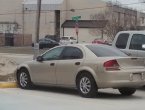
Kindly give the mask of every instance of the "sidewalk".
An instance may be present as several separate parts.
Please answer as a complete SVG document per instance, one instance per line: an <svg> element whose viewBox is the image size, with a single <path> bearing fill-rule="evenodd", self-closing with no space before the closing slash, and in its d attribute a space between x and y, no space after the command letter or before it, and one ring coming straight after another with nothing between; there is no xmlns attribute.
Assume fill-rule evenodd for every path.
<svg viewBox="0 0 145 110"><path fill-rule="evenodd" d="M22 55L27 54L33 55L34 53L34 48L32 47L10 47L2 46L4 47L0 47L0 53L6 53L13 54L11 53L16 54L24 54ZM41 51L40 49L40 54L41 54L47 50L49 49L42 49Z"/></svg>

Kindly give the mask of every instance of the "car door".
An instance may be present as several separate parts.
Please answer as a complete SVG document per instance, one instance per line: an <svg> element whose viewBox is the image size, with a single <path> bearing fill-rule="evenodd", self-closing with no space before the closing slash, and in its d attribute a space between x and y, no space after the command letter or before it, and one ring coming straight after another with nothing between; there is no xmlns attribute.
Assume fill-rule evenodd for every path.
<svg viewBox="0 0 145 110"><path fill-rule="evenodd" d="M119 34L117 39L116 42L115 47L119 48L120 50L130 56L137 56L137 52L135 50L129 49L130 40L131 38L130 39L131 35L132 34L126 33L123 33Z"/></svg>
<svg viewBox="0 0 145 110"><path fill-rule="evenodd" d="M145 51L142 47L143 44L145 44L145 35L141 34L133 34L129 48L131 50L137 53L137 55L135 56L140 57L145 57Z"/></svg>
<svg viewBox="0 0 145 110"><path fill-rule="evenodd" d="M57 63L56 73L57 79L57 84L59 85L70 86L68 87L72 86L75 86L75 76L78 70L78 68L80 68L83 64L83 56L84 58L83 52L80 48L74 47L68 46L70 47L66 47L62 53L61 58Z"/></svg>
<svg viewBox="0 0 145 110"><path fill-rule="evenodd" d="M56 84L56 75L55 73L57 64L57 60L59 60L59 58L62 52L64 47L59 47L52 49L44 54L42 56L43 61L39 62L40 61L35 61L35 63L30 67L31 69L33 81L36 83L43 83L48 84L46 83L52 84Z"/></svg>

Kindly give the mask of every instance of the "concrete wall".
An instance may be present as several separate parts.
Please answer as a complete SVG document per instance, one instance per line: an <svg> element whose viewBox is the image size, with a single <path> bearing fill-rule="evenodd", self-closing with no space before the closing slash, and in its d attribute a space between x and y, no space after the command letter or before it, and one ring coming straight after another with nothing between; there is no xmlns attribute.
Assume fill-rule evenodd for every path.
<svg viewBox="0 0 145 110"><path fill-rule="evenodd" d="M106 3L101 0L67 0L67 10L76 9L74 12L68 11L67 16L66 20L67 19L72 19L73 16L81 16L81 19L86 20L90 20L90 16L97 13L102 12L106 9ZM101 8L96 8L96 7L100 7ZM77 9L81 9L82 10L77 10ZM91 9L86 9L89 8Z"/></svg>
<svg viewBox="0 0 145 110"><path fill-rule="evenodd" d="M22 11L22 4L21 4L23 0L1 0L0 3L0 14L4 14L2 15L0 15L0 22L17 22L19 24L19 28L18 32L22 33L22 13L21 15Z"/></svg>
<svg viewBox="0 0 145 110"><path fill-rule="evenodd" d="M32 35L30 34L25 34L24 36L21 34L16 34L14 37L14 46L31 46L32 44Z"/></svg>
<svg viewBox="0 0 145 110"><path fill-rule="evenodd" d="M44 36L48 34L52 34L53 35L55 31L54 30L54 26L55 22L54 19L55 15L54 17L54 12L50 12L46 11L48 12L43 12L41 13L40 26L40 34L39 38L43 38ZM35 41L35 37L36 21L36 13L34 11L30 12L26 11L24 17L25 15L24 19L24 23L25 21L24 26L24 33L27 34L32 34L32 40Z"/></svg>

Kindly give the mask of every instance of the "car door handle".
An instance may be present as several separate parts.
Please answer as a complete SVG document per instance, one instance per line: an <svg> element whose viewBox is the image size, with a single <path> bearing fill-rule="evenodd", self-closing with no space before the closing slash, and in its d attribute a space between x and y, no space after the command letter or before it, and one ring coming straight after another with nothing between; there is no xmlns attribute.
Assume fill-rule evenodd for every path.
<svg viewBox="0 0 145 110"><path fill-rule="evenodd" d="M80 65L80 62L76 62L75 65Z"/></svg>
<svg viewBox="0 0 145 110"><path fill-rule="evenodd" d="M54 63L50 63L50 66L54 66L56 64Z"/></svg>

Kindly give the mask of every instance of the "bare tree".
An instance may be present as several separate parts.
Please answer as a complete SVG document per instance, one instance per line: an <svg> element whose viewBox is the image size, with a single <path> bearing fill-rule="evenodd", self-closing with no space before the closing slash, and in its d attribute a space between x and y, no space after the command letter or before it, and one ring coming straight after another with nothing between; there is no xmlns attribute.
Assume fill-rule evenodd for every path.
<svg viewBox="0 0 145 110"><path fill-rule="evenodd" d="M103 13L101 12L102 13L98 13L93 16L91 16L91 19L94 20L108 20L108 22L105 28L104 27L104 32L107 36L107 39L112 40L113 40L115 36L119 31L126 30L136 29L136 23L135 19L136 20L135 16L132 16L128 14L125 17L125 13L124 15L121 16L121 14L119 10L117 13L117 10L122 6L118 5L115 4L115 5L112 4L110 2L107 9L109 9ZM116 7L114 11L113 7L115 6ZM123 18L121 17L123 16Z"/></svg>
<svg viewBox="0 0 145 110"><path fill-rule="evenodd" d="M105 11L104 13L100 13L93 15L95 16L90 18L93 20L107 20L108 22L106 26L103 31L105 31L103 32L107 35L107 39L113 40L114 38L114 37L118 31L122 30L122 26L118 23L118 19L116 15L115 17L114 13L113 15L111 11ZM100 30L96 29L99 31L102 31Z"/></svg>

